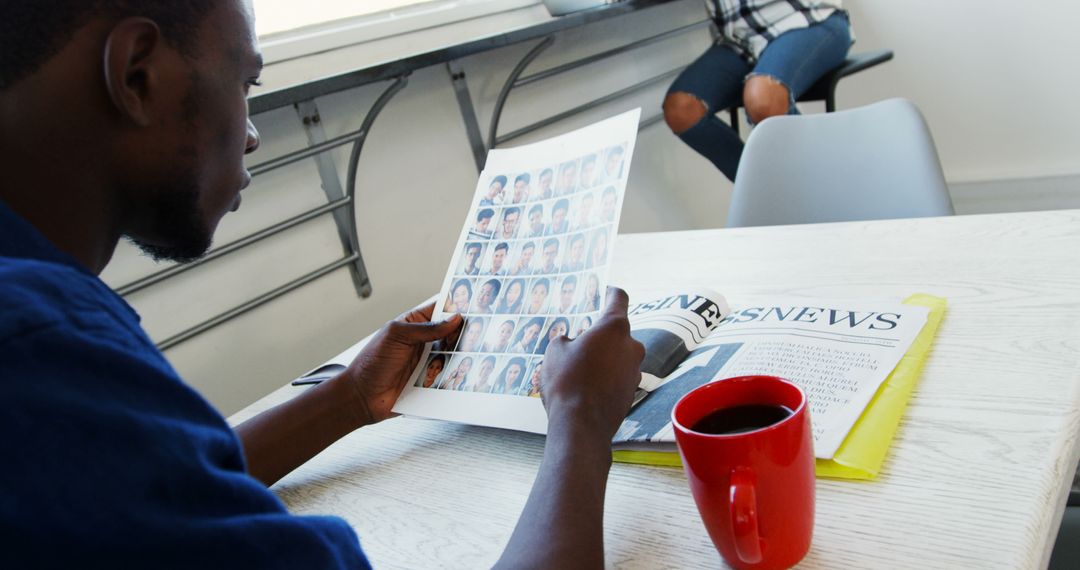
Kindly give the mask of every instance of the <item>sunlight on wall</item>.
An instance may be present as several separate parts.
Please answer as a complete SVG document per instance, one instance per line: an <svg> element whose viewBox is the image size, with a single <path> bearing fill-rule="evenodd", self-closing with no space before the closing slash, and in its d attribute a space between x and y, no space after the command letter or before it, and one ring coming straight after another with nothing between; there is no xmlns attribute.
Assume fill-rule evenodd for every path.
<svg viewBox="0 0 1080 570"><path fill-rule="evenodd" d="M256 15L256 31L260 37L275 33L327 22L372 14L433 1L435 0L319 0L315 2L298 2L294 0L254 0L254 7Z"/></svg>

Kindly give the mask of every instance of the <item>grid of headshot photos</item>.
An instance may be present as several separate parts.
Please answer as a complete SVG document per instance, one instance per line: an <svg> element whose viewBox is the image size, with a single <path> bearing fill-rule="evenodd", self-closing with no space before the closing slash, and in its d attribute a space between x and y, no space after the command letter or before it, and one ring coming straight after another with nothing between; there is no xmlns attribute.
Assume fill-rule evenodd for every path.
<svg viewBox="0 0 1080 570"><path fill-rule="evenodd" d="M562 335L574 338L590 328L600 314L611 245L615 236L625 177L627 143L602 148L572 159L525 172L485 172L462 239L436 309L443 314L461 313L465 319L456 347L437 347L429 355L413 386L420 388L538 397L544 355L550 342Z"/></svg>

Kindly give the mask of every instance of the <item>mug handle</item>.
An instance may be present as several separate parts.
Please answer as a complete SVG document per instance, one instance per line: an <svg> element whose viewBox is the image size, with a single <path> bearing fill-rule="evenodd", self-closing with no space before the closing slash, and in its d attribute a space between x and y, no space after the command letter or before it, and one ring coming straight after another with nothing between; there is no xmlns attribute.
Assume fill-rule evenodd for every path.
<svg viewBox="0 0 1080 570"><path fill-rule="evenodd" d="M730 482L730 506L731 526L734 537L734 543L737 554L741 561L746 564L755 564L762 561L762 553L757 514L757 506L753 472L748 469L740 468L732 471Z"/></svg>

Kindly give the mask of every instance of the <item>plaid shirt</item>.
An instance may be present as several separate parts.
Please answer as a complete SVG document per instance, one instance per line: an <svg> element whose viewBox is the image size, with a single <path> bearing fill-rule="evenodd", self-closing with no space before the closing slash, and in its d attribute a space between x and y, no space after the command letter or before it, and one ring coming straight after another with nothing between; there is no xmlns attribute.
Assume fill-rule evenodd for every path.
<svg viewBox="0 0 1080 570"><path fill-rule="evenodd" d="M840 0L705 0L710 16L715 21L720 34L716 41L729 45L745 58L753 63L771 41L787 31L803 28L821 22L842 8Z"/></svg>

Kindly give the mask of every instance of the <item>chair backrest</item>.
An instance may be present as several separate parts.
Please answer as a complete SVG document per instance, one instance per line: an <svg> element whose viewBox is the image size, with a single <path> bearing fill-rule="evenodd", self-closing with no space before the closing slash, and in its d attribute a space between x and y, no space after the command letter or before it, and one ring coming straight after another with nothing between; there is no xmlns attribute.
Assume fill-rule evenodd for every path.
<svg viewBox="0 0 1080 570"><path fill-rule="evenodd" d="M954 211L931 135L922 115L911 101L892 99L864 107L827 114L772 117L755 128L748 140L740 162L727 225L733 227L951 215Z"/></svg>

